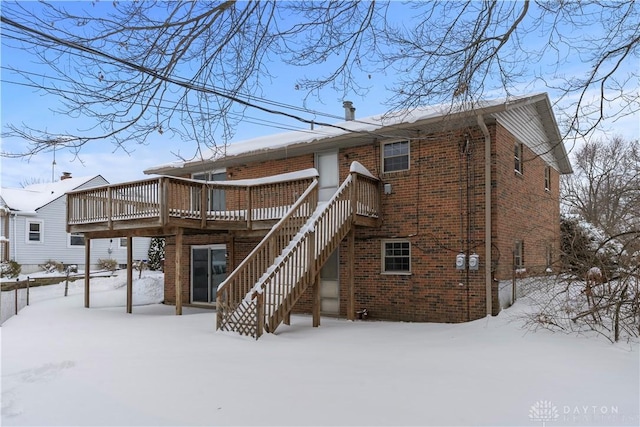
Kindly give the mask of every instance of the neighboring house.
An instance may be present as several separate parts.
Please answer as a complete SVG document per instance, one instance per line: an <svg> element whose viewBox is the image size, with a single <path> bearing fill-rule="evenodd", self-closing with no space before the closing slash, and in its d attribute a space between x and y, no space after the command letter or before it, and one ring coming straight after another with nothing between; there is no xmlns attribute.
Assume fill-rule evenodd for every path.
<svg viewBox="0 0 640 427"><path fill-rule="evenodd" d="M259 336L263 330L271 332L293 312L311 313L316 327L321 314L351 318L367 315L371 318L406 321L462 322L497 313L510 303L511 292L500 291L498 282L511 279L516 274L543 274L553 269L560 252L559 176L572 170L546 93L508 100L487 102L458 112L433 107L355 120L352 104L345 101L345 122L337 125L258 138L229 145L224 155L207 160L168 164L144 172L165 175L148 181L134 192L149 195L133 204L124 187L110 188L111 193L122 196L111 205L126 205L130 217L112 218L78 214L71 227L98 237L128 229L137 235L167 235L165 251L165 302L174 304L179 315L183 303L217 305L218 328ZM94 191L75 195L74 206L103 197ZM116 210L100 205L95 210Z"/></svg>
<svg viewBox="0 0 640 427"><path fill-rule="evenodd" d="M51 260L67 265L74 264L83 270L85 266L85 240L81 233L66 233L66 192L105 185L109 183L100 175L78 178L66 173L56 182L29 185L23 188L0 188L0 233L2 237L0 247L1 261L13 260L19 263L23 274L28 274L43 271L42 265ZM120 266L127 264L126 238L122 239L116 236L91 242L91 269L97 268L98 259L115 259ZM146 259L148 255L149 238L140 238L133 241L134 259Z"/></svg>

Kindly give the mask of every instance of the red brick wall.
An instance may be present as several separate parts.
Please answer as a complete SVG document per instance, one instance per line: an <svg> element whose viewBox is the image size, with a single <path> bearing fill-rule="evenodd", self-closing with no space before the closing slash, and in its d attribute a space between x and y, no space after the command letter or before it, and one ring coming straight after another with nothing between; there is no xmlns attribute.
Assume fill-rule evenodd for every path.
<svg viewBox="0 0 640 427"><path fill-rule="evenodd" d="M535 155L528 147L524 146L522 175L514 171L514 146L517 140L502 127L498 127L496 138L498 151L493 172L497 185L497 205L493 217L497 233L496 245L499 257L496 264L496 278L500 280L509 279L512 275L512 253L517 239L524 243L524 266L529 274L543 273L547 265L546 253L549 246L555 259L559 256L560 244L559 181L559 173L551 167L551 185L549 191L545 190L544 180L545 162L541 157Z"/></svg>
<svg viewBox="0 0 640 427"><path fill-rule="evenodd" d="M463 129L412 140L410 144L410 167L408 171L381 174L380 144L348 150L348 163L356 159L391 187L391 194L382 194L383 225L377 229L362 228L357 230L356 241L357 267L355 280L356 308L367 308L371 318L416 321L458 322L481 317L485 314L484 280L482 272L455 271L455 257L459 251L471 248L483 258L483 209L482 149L484 140L478 130ZM411 275L381 274L381 246L384 239L405 239L411 242ZM465 133L470 133L470 158L460 155L460 142L464 140ZM346 314L346 284L341 285L342 313ZM344 269L342 277L346 277L347 253L346 248L341 252ZM467 209L467 191L470 205L478 208ZM467 221L470 233L467 239Z"/></svg>
<svg viewBox="0 0 640 427"><path fill-rule="evenodd" d="M191 246L200 245L226 244L229 257L227 263L227 271L230 271L242 262L242 261L260 241L260 239L239 239L224 233L212 234L184 235L183 238L181 272L183 280L182 283L182 298L184 305L191 302L190 287ZM175 304L175 237L170 236L166 238L165 253L165 258L167 261L164 266L165 282L165 303Z"/></svg>
<svg viewBox="0 0 640 427"><path fill-rule="evenodd" d="M486 315L484 269L486 258L484 243L484 136L477 127L429 135L410 141L410 170L381 175L380 142L340 150L339 156L341 180L346 177L352 161L358 161L392 188L391 194L381 196L383 222L380 228L358 228L356 232L356 259L349 259L346 241L340 247L341 306L339 315L346 316L348 267L351 262L356 263L355 280L356 309L367 308L371 318L408 321L459 322L480 318ZM547 245L552 245L556 254L559 243L558 173L552 170L552 189L544 191L544 161L525 148L524 173L520 176L513 172L513 136L502 127L491 125L494 194L493 201L493 252L496 279L506 279L511 275L511 254L516 238L525 241L525 266L544 265ZM310 155L227 168L232 179L254 178L314 167L314 155ZM411 242L411 275L381 274L381 246L384 239L405 239ZM189 301L189 244L232 243L229 236L184 236L183 271L183 301ZM174 301L172 254L175 249L171 238L166 241L165 295L168 302ZM479 271L459 271L455 269L455 257L461 250L481 256ZM232 251L235 265L239 264L259 240L236 240ZM310 312L311 296L308 291L295 307L295 312ZM498 310L497 297L497 282L493 282L492 295L495 314ZM468 154L461 154L461 144L466 141L469 136Z"/></svg>

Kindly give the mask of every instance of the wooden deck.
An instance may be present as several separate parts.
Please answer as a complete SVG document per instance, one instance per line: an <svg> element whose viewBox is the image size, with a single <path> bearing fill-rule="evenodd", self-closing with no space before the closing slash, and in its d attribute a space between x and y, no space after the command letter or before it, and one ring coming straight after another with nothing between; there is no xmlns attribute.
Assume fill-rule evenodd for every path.
<svg viewBox="0 0 640 427"><path fill-rule="evenodd" d="M227 279L222 293L218 290L218 309L224 315L219 324L234 329L245 320L233 317L236 309L251 294L250 300L259 300L250 316L250 329L242 332L258 337L264 329L271 332L286 319L299 295L310 285L317 282L319 270L333 250L354 226L374 227L380 225L380 182L375 178L357 168L352 171L336 194L326 206L318 203L318 176L315 168L256 180L202 181L167 176L76 191L67 194L67 233L83 233L85 240L85 264L90 264L90 239L127 237L127 313L132 311L132 237L137 236L175 236L175 270L176 314L182 314L182 286L181 263L183 234L229 232L264 237L259 245ZM260 288L253 289L258 280L292 241L297 232L304 235L305 247L297 248L286 257L286 262L295 254L295 262L291 268L305 271L285 299L265 301L264 296L274 296L273 283L284 283L279 277L270 275L265 283L260 282ZM85 272L85 307L89 307L89 276ZM319 325L319 307L314 306L314 326ZM318 247L309 240L309 227L314 229L312 242L323 243ZM283 268L281 264L274 264L278 272ZM319 219L312 217L314 213L321 215ZM273 307L266 310L267 302Z"/></svg>
<svg viewBox="0 0 640 427"><path fill-rule="evenodd" d="M262 231L263 234L276 223L305 191L317 177L310 172L302 177L298 174L296 178L286 179L286 175L275 181L266 180L262 183L242 180L218 182L194 180L167 176L114 185L110 185L67 193L67 233L82 233L91 238L168 235L174 234L177 228L188 231Z"/></svg>

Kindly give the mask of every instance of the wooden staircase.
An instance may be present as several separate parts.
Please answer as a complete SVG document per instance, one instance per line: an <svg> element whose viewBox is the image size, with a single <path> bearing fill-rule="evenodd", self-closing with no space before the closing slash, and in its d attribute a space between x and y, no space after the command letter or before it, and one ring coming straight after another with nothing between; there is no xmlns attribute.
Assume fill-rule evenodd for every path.
<svg viewBox="0 0 640 427"><path fill-rule="evenodd" d="M258 339L264 331L272 333L289 315L294 305L309 286L317 281L320 269L355 224L355 218L359 216L378 219L379 192L378 181L358 163L333 196L328 202L317 204L318 184L315 180L280 221L271 230L258 245L218 288L217 297L217 330L232 331Z"/></svg>

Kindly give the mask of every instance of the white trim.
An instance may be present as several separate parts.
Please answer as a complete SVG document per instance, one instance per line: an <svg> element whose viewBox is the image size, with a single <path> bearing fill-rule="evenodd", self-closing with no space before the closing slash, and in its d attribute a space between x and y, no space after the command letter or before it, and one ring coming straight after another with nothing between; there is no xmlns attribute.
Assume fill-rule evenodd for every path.
<svg viewBox="0 0 640 427"><path fill-rule="evenodd" d="M79 233L75 232L76 233L67 233L67 248L71 248L69 249L76 248L84 248L86 243L83 233ZM83 240L83 244L81 245L72 245L71 243L71 239L72 235L81 235L81 236Z"/></svg>
<svg viewBox="0 0 640 427"><path fill-rule="evenodd" d="M44 244L44 220L40 219L25 219L25 244ZM39 224L39 240L35 241L29 239L30 235L30 223Z"/></svg>
<svg viewBox="0 0 640 427"><path fill-rule="evenodd" d="M514 172L520 175L523 175L524 165L523 166L524 148L524 144L521 142L516 140L514 147ZM516 167L515 161L517 158L518 166L520 167ZM518 152L516 156L515 150L517 146Z"/></svg>
<svg viewBox="0 0 640 427"><path fill-rule="evenodd" d="M408 138L404 139L385 141L381 141L380 146L380 159L381 163L380 167L383 174L391 174L401 172L409 171L411 162L411 140ZM390 171L385 170L385 156L384 149L386 145L398 143L402 143L406 142L408 146L407 158L407 168L405 169L390 170ZM402 156L394 156L394 158L399 157L404 157Z"/></svg>
<svg viewBox="0 0 640 427"><path fill-rule="evenodd" d="M117 243L117 247L118 249L122 249L126 250L127 248L126 243L127 239L126 237L119 237ZM124 238L125 244L123 245L122 246L122 242Z"/></svg>
<svg viewBox="0 0 640 427"><path fill-rule="evenodd" d="M381 240L380 252L381 254L381 262L380 266L382 274L395 275L412 275L412 266L411 257L412 253L410 240L406 239L400 239L396 238L394 239L385 239ZM386 243L405 243L409 245L409 253L408 258L409 264L409 268L407 271L401 270L394 270L388 271L385 269L386 251Z"/></svg>
<svg viewBox="0 0 640 427"><path fill-rule="evenodd" d="M200 175L207 175L207 179L204 181L209 181L212 179L210 179L212 175L221 174L225 174L225 178L227 173L226 168L216 168L216 169L194 173L191 174L191 179L197 179L193 176Z"/></svg>
<svg viewBox="0 0 640 427"><path fill-rule="evenodd" d="M544 189L547 193L551 191L551 166L547 165L545 165L544 170Z"/></svg>

